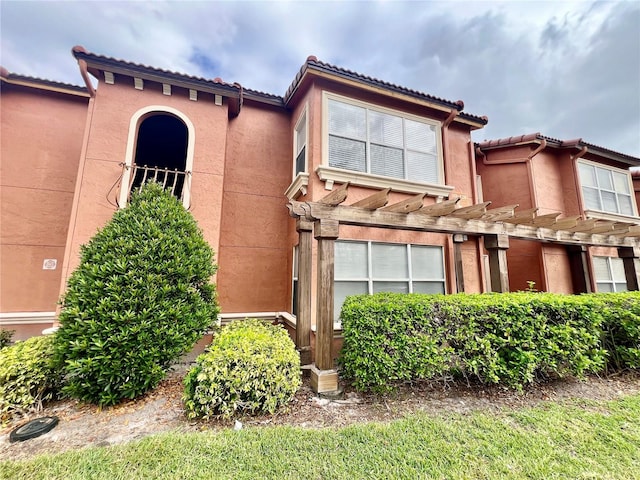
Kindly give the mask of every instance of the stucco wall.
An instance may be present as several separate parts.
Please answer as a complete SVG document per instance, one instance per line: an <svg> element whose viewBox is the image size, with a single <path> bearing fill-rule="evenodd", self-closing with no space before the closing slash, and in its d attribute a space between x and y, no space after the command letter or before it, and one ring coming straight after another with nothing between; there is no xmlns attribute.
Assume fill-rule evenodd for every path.
<svg viewBox="0 0 640 480"><path fill-rule="evenodd" d="M284 193L291 181L293 160L292 155L292 138L289 113L282 109L258 108L247 101L238 117L230 121L227 142L219 253L218 291L222 311L226 313L272 311L290 311L291 299L292 234L291 229L292 220L288 214Z"/></svg>
<svg viewBox="0 0 640 480"><path fill-rule="evenodd" d="M122 171L120 163L125 161L131 118L141 109L156 105L161 112L164 107L173 108L188 118L194 127L195 139L190 210L202 229L206 239L216 251L218 250L227 126L227 105L216 106L212 95L200 93L197 101L190 101L186 89L173 88L171 96L163 95L159 85L146 81L144 90L135 90L130 79L116 77L115 85L99 84L89 120L79 172L79 181L74 202L74 212L69 234L64 276L65 281L78 263L80 245L86 243L111 217L116 210L116 201L119 191L119 181Z"/></svg>
<svg viewBox="0 0 640 480"><path fill-rule="evenodd" d="M1 152L0 209L0 311L5 312L55 312L58 297L66 239L82 142L88 98L37 89L3 84L0 106L1 130ZM56 259L57 263L55 270L43 270L44 259ZM24 327L40 332L46 325ZM19 332L16 339L23 338Z"/></svg>

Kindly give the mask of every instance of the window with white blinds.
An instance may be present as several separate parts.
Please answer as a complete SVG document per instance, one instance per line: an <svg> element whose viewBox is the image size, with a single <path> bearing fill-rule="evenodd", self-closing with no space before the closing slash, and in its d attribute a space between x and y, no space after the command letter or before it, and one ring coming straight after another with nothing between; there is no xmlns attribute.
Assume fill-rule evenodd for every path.
<svg viewBox="0 0 640 480"><path fill-rule="evenodd" d="M420 182L436 184L442 183L440 168L437 124L417 119L401 113L375 108L366 104L329 98L327 102L328 128L328 165L332 167Z"/></svg>
<svg viewBox="0 0 640 480"><path fill-rule="evenodd" d="M294 133L294 151L295 171L294 176L300 173L307 171L306 158L307 131L306 110L297 122Z"/></svg>
<svg viewBox="0 0 640 480"><path fill-rule="evenodd" d="M593 262L597 291L600 292L618 292L627 291L626 275L625 274L623 261L621 258L609 257L594 257Z"/></svg>
<svg viewBox="0 0 640 480"><path fill-rule="evenodd" d="M625 215L635 215L633 204L633 192L631 188L631 180L628 172L613 169L584 162L579 162L578 166L584 204L585 209Z"/></svg>
<svg viewBox="0 0 640 480"><path fill-rule="evenodd" d="M384 292L407 293L445 293L445 279L443 249L439 246L430 246L347 241L337 241L335 247L334 298L334 318L338 320L344 299L350 295Z"/></svg>

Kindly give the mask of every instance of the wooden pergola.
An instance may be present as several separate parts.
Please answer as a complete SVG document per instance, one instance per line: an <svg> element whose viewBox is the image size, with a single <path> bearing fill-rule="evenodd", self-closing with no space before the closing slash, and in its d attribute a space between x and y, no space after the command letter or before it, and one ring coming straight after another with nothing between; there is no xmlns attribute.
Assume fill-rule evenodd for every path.
<svg viewBox="0 0 640 480"><path fill-rule="evenodd" d="M337 372L333 367L332 345L334 334L334 247L339 235L339 224L451 234L453 238L455 271L457 291L464 292L461 245L469 235L483 237L485 247L489 254L489 266L492 292L508 292L509 288L506 251L509 247L509 238L513 238L567 245L572 269L582 279L584 291L590 291L590 282L586 251L588 246L617 247L619 257L623 259L628 289L638 290L640 273L637 269L635 260L640 258L640 224L600 220L584 220L577 216L560 218L560 213L537 215L537 209L518 210L518 204L489 209L491 202L485 202L465 207L458 206L459 198L424 206L423 201L426 194L419 194L397 203L388 205L390 189L383 189L350 205L341 205L347 200L349 183L345 183L317 202L302 202L291 200L288 205L291 216L297 219L296 225L299 236L298 257L298 308L296 328L296 343L303 364L311 363L310 335L311 329L312 267L312 235L317 241L316 339L315 363L311 370L312 385L317 392L335 391L338 386Z"/></svg>

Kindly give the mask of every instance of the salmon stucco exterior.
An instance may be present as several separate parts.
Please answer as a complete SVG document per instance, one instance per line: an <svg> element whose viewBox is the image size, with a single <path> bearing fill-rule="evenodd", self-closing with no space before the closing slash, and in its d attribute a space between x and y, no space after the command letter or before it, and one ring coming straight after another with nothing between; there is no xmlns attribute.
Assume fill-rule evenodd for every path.
<svg viewBox="0 0 640 480"><path fill-rule="evenodd" d="M190 76L90 53L80 46L72 50L85 86L79 87L2 72L2 250L0 326L17 330L16 339L31 336L54 324L58 298L79 261L79 250L146 180L160 181L194 216L217 255L217 281L222 322L248 316L278 320L287 326L305 363L314 363L315 388L331 390L336 383L334 360L340 346L340 306L347 295L385 291L408 293L472 293L526 289L534 284L536 289L565 293L638 288L640 244L639 179L629 168L640 166L640 159L577 140L562 141L535 134L474 144L470 133L485 126L488 119L465 112L463 102L446 100L376 79L308 57L282 97L250 89L235 83Z"/></svg>

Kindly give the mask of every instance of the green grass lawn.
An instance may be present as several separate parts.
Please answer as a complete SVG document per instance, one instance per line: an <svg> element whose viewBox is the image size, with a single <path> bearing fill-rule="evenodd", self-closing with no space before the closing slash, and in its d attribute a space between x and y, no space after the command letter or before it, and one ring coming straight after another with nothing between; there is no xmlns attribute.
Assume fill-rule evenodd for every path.
<svg viewBox="0 0 640 480"><path fill-rule="evenodd" d="M457 414L434 416L415 414L388 424L371 423L336 429L305 429L286 427L249 428L238 431L163 434L119 446L80 450L53 456L40 456L28 461L0 463L0 478L16 479L189 479L212 478L249 479L394 479L440 478L481 479L485 478L594 479L640 479L640 394L612 402L576 401L568 405L548 403L538 407L493 413Z"/></svg>

